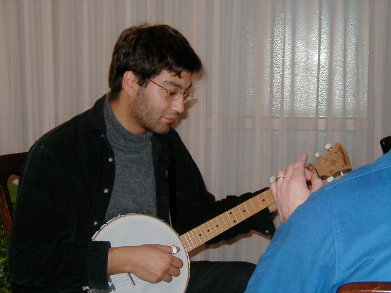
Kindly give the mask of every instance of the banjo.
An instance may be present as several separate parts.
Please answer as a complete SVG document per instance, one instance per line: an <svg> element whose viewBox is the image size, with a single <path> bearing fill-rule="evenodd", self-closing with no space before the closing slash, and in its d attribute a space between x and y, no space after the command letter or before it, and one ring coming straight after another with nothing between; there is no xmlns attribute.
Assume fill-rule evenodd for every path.
<svg viewBox="0 0 391 293"><path fill-rule="evenodd" d="M122 293L168 293L185 292L188 282L190 274L190 262L188 253L198 247L264 209L275 203L274 198L270 188L204 223L179 236L170 226L161 220L151 216L139 214L130 214L120 215L114 218L102 226L100 230L96 232L92 239L95 241L110 241L111 247L130 246L134 246L146 244L159 244L178 247L179 251L174 255L182 260L183 266L178 277L174 277L170 283L163 282L155 283L150 283L145 281L130 273L122 273L109 276L109 292ZM339 172L347 170L351 170L350 163L343 146L337 143L336 145L328 147L328 154L324 156L318 156L317 169L319 176L323 178L332 176Z"/></svg>

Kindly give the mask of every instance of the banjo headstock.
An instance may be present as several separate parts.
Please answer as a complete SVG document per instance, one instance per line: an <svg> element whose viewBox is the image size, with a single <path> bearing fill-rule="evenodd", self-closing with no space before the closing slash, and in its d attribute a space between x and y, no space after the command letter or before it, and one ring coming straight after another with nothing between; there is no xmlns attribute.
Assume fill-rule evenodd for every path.
<svg viewBox="0 0 391 293"><path fill-rule="evenodd" d="M345 149L342 144L337 143L332 146L328 143L325 147L328 153L322 156L318 153L314 155L317 157L317 166L315 167L319 175L323 179L327 179L327 181L332 181L335 176L342 175L346 172L351 171L352 169L349 158Z"/></svg>

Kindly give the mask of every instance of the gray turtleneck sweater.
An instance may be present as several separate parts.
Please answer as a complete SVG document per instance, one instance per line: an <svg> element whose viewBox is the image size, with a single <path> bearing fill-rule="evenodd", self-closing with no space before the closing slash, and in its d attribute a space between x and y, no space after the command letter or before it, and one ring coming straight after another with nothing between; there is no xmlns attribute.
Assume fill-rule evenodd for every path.
<svg viewBox="0 0 391 293"><path fill-rule="evenodd" d="M109 94L106 98L104 109L104 115L106 127L106 135L114 151L115 169L115 179L110 201L106 215L106 220L109 220L120 214L133 213L141 213L156 216L156 190L152 154L151 131L140 135L133 134L123 127L114 115L108 102Z"/></svg>

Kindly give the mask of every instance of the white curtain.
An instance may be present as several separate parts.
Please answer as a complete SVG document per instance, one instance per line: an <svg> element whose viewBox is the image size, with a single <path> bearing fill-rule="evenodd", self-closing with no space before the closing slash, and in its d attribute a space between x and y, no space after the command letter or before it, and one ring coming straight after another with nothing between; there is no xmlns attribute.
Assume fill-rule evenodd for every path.
<svg viewBox="0 0 391 293"><path fill-rule="evenodd" d="M166 23L175 27L186 36L203 61L207 72L203 80L198 83L196 92L198 100L184 115L177 128L200 168L208 187L217 197L256 190L269 184L268 178L306 151L314 163L313 155L327 143L341 142L347 150L354 168L362 165L381 155L379 139L391 134L390 114L391 38L391 2L387 0L212 0L25 0L0 0L0 154L25 151L46 131L87 109L108 90L107 78L112 49L117 37L125 27L142 23ZM195 259L244 260L256 262L269 241L256 233L231 241L228 245L211 247L196 254Z"/></svg>

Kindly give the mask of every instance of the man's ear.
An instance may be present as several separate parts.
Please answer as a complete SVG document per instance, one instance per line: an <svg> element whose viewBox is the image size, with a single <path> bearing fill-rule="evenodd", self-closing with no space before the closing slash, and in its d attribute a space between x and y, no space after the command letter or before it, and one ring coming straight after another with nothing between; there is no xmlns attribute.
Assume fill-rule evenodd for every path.
<svg viewBox="0 0 391 293"><path fill-rule="evenodd" d="M126 91L130 96L134 95L132 94L135 90L137 91L139 86L138 82L139 80L137 76L131 71L127 71L123 74L122 81L122 87L124 91Z"/></svg>

